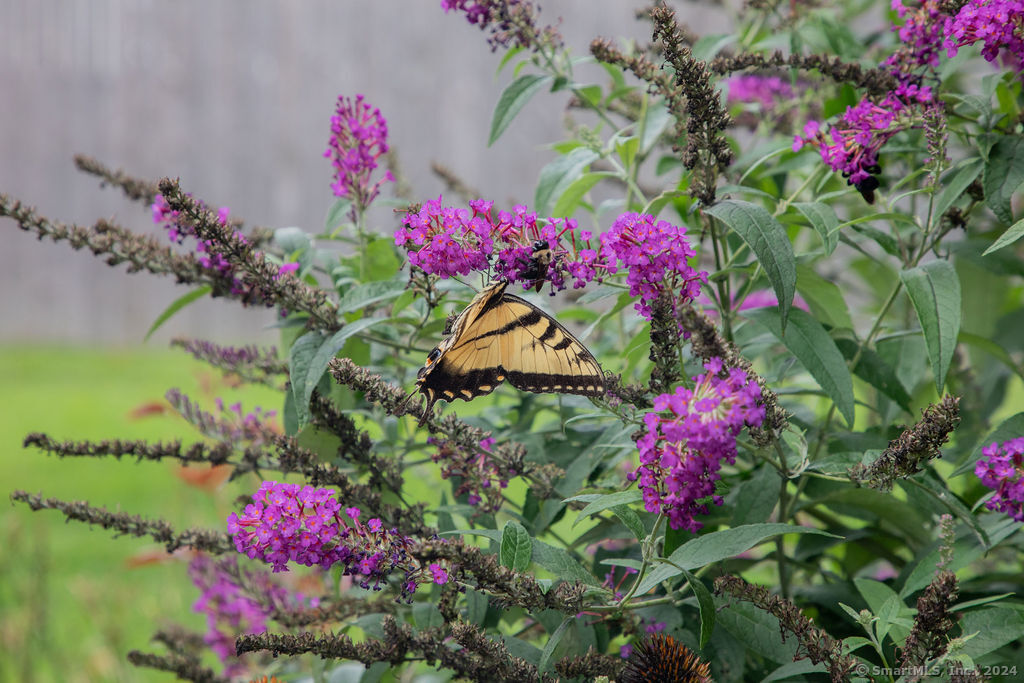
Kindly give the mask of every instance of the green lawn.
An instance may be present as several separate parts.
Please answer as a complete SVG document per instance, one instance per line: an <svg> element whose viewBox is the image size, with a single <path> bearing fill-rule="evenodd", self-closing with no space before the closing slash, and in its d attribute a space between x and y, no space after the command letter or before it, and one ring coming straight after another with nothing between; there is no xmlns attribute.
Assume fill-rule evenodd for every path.
<svg viewBox="0 0 1024 683"><path fill-rule="evenodd" d="M233 499L254 489L252 480L227 485L212 494L186 484L177 476L175 463L88 458L61 460L21 446L26 433L40 431L60 440L99 439L198 439L192 428L171 411L139 418L131 414L141 406L162 404L165 391L175 386L211 411L218 395L228 403L241 399L243 408L279 409L280 394L261 388L230 389L217 372L180 351L150 349L94 350L59 347L4 347L0 352L0 376L4 389L0 398L0 482L5 496L17 489L67 500L85 500L108 509L167 519L179 530L191 525L222 529ZM110 532L76 523L65 524L57 511L32 512L22 503L8 503L0 522L0 681L171 681L174 676L132 667L124 657L132 649L162 652L161 645L148 643L154 629L176 622L198 631L205 629L204 617L190 610L198 595L186 576L187 557L131 568L131 560L163 547L144 539L115 539Z"/></svg>

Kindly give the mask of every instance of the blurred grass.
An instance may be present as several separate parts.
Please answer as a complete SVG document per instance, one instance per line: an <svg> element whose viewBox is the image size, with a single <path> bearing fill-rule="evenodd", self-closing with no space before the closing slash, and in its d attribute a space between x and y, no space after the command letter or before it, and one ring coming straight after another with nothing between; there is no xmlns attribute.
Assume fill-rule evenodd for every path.
<svg viewBox="0 0 1024 683"><path fill-rule="evenodd" d="M268 410L280 410L280 394L263 387L230 388L219 373L180 351L141 349L101 350L58 347L4 347L0 353L0 446L0 480L5 497L17 489L65 500L88 500L92 505L169 521L178 531L190 526L222 529L233 498L254 491L252 480L243 479L211 493L190 486L177 476L178 465L107 458L57 458L21 446L26 434L39 430L58 440L141 439L183 439L187 444L199 440L196 432L169 409L162 395L175 386L212 412L214 398L221 395L227 404L241 399L244 412L259 405ZM58 511L33 512L22 503L8 503L0 521L0 681L172 681L173 675L132 667L124 657L132 649L163 653L163 647L148 641L155 630L175 622L202 633L206 618L190 610L198 594L188 579L184 556L130 568L129 562L149 554L166 557L161 546L147 539L116 539L111 532L76 522L66 524ZM131 415L137 408L162 404L167 410L141 418Z"/></svg>

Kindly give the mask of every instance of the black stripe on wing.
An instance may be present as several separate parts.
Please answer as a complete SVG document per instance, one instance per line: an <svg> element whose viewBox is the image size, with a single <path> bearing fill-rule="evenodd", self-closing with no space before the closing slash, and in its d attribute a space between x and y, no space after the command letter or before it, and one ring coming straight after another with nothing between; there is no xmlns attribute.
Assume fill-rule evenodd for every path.
<svg viewBox="0 0 1024 683"><path fill-rule="evenodd" d="M508 371L506 378L510 384L518 389L535 393L548 393L552 392L574 394L588 396L602 396L605 390L603 375L590 372L583 372L579 374L556 374L537 372Z"/></svg>

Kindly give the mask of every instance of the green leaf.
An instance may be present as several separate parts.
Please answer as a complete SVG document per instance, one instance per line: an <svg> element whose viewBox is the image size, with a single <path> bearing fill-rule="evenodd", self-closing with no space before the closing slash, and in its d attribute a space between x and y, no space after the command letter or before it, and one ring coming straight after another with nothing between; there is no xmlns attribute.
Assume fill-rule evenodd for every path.
<svg viewBox="0 0 1024 683"><path fill-rule="evenodd" d="M807 219L811 226L819 235L823 243L825 254L829 255L833 253L838 244L839 236L839 226L840 222L833 208L826 204L818 202L799 202L792 205Z"/></svg>
<svg viewBox="0 0 1024 683"><path fill-rule="evenodd" d="M990 150L984 169L983 182L986 203L999 219L1007 224L1013 222L1011 198L1024 182L1024 136L1004 136L999 138Z"/></svg>
<svg viewBox="0 0 1024 683"><path fill-rule="evenodd" d="M292 346L289 353L289 376L291 384L291 393L295 401L295 407L298 420L298 430L310 422L309 399L317 382L319 375L307 392L306 384L309 374L309 369L318 350L323 343L324 335L317 331L310 331L298 338Z"/></svg>
<svg viewBox="0 0 1024 683"><path fill-rule="evenodd" d="M496 106L492 121L488 143L489 147L497 140L522 108L531 98L537 92L552 80L550 76L536 75L532 74L520 76L511 82L502 93Z"/></svg>
<svg viewBox="0 0 1024 683"><path fill-rule="evenodd" d="M610 509L615 515L634 536L638 540L642 540L646 535L646 531L642 520L636 511L626 505L616 505Z"/></svg>
<svg viewBox="0 0 1024 683"><path fill-rule="evenodd" d="M341 198L336 200L329 210L325 218L324 227L324 232L330 234L343 223L348 220L352 205L351 199Z"/></svg>
<svg viewBox="0 0 1024 683"><path fill-rule="evenodd" d="M303 252L312 248L312 240L309 234L298 227L290 226L276 229L274 232L273 241L286 254L290 254L294 252Z"/></svg>
<svg viewBox="0 0 1024 683"><path fill-rule="evenodd" d="M537 539L533 539L532 560L562 580L571 582L576 581L593 586L601 586L600 582L576 560L564 550L552 546Z"/></svg>
<svg viewBox="0 0 1024 683"><path fill-rule="evenodd" d="M943 188L936 198L933 210L934 216L941 217L960 197L969 185L977 178L983 167L984 163L982 159L975 157L963 162L956 168L947 173Z"/></svg>
<svg viewBox="0 0 1024 683"><path fill-rule="evenodd" d="M589 497L595 494L586 494L566 499L562 502L569 502L581 500L587 500L588 504L578 515L573 525L574 527L585 518L618 505L627 505L642 500L642 494L635 488L610 494L598 495L593 498Z"/></svg>
<svg viewBox="0 0 1024 683"><path fill-rule="evenodd" d="M990 246L981 254L984 256L1003 248L1015 242L1024 235L1024 219L1021 219L1009 228Z"/></svg>
<svg viewBox="0 0 1024 683"><path fill-rule="evenodd" d="M747 525L705 534L686 543L675 550L667 560L673 564L662 564L653 569L644 579L636 591L636 595L642 595L667 579L677 576L684 570L692 570L725 559L733 557L775 536L791 533L804 533L817 534L837 538L841 537L815 528L775 523Z"/></svg>
<svg viewBox="0 0 1024 683"><path fill-rule="evenodd" d="M713 597L701 580L688 571L683 570L683 574L697 598L701 622L699 647L703 649L709 640L714 628L716 612Z"/></svg>
<svg viewBox="0 0 1024 683"><path fill-rule="evenodd" d="M535 195L534 208L538 215L553 216L553 209L558 200L578 178L582 176L586 168L594 161L599 158L598 154L585 147L577 147L567 154L560 156L545 166L541 171Z"/></svg>
<svg viewBox="0 0 1024 683"><path fill-rule="evenodd" d="M964 635L977 634L965 643L960 652L968 655L975 659L995 650L1010 642L1019 641L1024 635L1024 614L1015 609L1007 607L996 607L969 612L963 615L960 625Z"/></svg>
<svg viewBox="0 0 1024 683"><path fill-rule="evenodd" d="M732 505L733 509L732 526L737 527L747 524L762 523L767 520L778 501L780 489L781 479L776 469L766 464L756 470L750 479L740 483L736 490Z"/></svg>
<svg viewBox="0 0 1024 683"><path fill-rule="evenodd" d="M623 166L627 169L631 169L637 153L639 145L639 140L635 137L627 137L615 146L616 153L619 157Z"/></svg>
<svg viewBox="0 0 1024 683"><path fill-rule="evenodd" d="M584 195L594 187L603 178L616 176L610 172L593 172L584 174L575 180L562 194L552 210L551 215L558 217L571 216L581 201Z"/></svg>
<svg viewBox="0 0 1024 683"><path fill-rule="evenodd" d="M641 142L640 147L640 155L647 155L673 118L667 106L659 102L652 101L648 104L640 129Z"/></svg>
<svg viewBox="0 0 1024 683"><path fill-rule="evenodd" d="M538 675L543 675L550 666L550 661L557 646L564 636L568 628L574 620L574 617L565 617L554 633L551 634L542 652L537 668Z"/></svg>
<svg viewBox="0 0 1024 683"><path fill-rule="evenodd" d="M400 280L396 279L373 282L353 286L339 299L337 312L338 315L362 310L371 305L399 297L406 289L407 282L404 277Z"/></svg>
<svg viewBox="0 0 1024 683"><path fill-rule="evenodd" d="M962 464L951 474L950 478L974 471L976 462L982 457L983 449L994 443L1000 444L1007 440L1021 436L1024 432L1024 412L1019 412L1004 421L986 435L976 446L967 461Z"/></svg>
<svg viewBox="0 0 1024 683"><path fill-rule="evenodd" d="M877 353L871 349L862 349L858 362L853 369L854 374L875 388L898 405L907 412L912 412L911 407L912 399L902 383L897 376L895 370ZM860 347L855 341L848 339L838 339L835 343L845 358L851 362L856 355Z"/></svg>
<svg viewBox="0 0 1024 683"><path fill-rule="evenodd" d="M732 601L720 597L715 603L721 608L717 615L717 622L750 650L771 661L781 664L793 662L797 644L795 638L787 638L783 642L778 619L748 602Z"/></svg>
<svg viewBox="0 0 1024 683"><path fill-rule="evenodd" d="M852 378L843 357L832 338L811 315L799 309L791 310L789 327L784 334L778 312L773 308L743 310L742 315L766 327L792 352L826 393L834 402L848 424L852 427L854 422L854 400Z"/></svg>
<svg viewBox="0 0 1024 683"><path fill-rule="evenodd" d="M796 283L796 269L794 252L784 227L762 207L738 200L725 200L704 210L738 234L756 255L776 294L781 312L781 328L785 329L794 296Z"/></svg>
<svg viewBox="0 0 1024 683"><path fill-rule="evenodd" d="M374 325L386 322L386 318L365 318L347 324L332 336L319 344L305 367L304 380L300 379L297 386L295 374L291 374L292 390L295 397L300 429L310 421L309 405L313 392L330 361L352 336ZM296 346L311 333L307 333L292 347L293 359ZM300 371L292 362L289 370L293 373ZM304 356L299 362L305 362L305 349Z"/></svg>
<svg viewBox="0 0 1024 683"><path fill-rule="evenodd" d="M144 337L144 341L148 341L152 334L179 311L188 305L206 295L212 291L212 287L208 285L204 285L183 295L174 301L158 316L149 329Z"/></svg>
<svg viewBox="0 0 1024 683"><path fill-rule="evenodd" d="M934 375L937 392L941 395L958 337L961 320L961 295L959 278L953 265L942 259L900 273L900 277L906 288L917 314L924 335L929 358Z"/></svg>
<svg viewBox="0 0 1024 683"><path fill-rule="evenodd" d="M532 540L529 533L522 525L510 519L504 526L501 538L499 556L500 564L516 571L524 571L528 569L531 563L532 547Z"/></svg>
<svg viewBox="0 0 1024 683"><path fill-rule="evenodd" d="M817 274L811 267L800 263L797 267L797 290L807 303L815 317L823 323L835 328L853 329L853 324L846 303L838 286Z"/></svg>

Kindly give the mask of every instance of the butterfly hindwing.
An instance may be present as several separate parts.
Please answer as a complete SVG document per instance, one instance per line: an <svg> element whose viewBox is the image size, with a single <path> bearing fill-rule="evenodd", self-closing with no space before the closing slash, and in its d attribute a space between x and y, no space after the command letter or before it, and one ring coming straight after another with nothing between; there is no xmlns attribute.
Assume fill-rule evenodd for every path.
<svg viewBox="0 0 1024 683"><path fill-rule="evenodd" d="M554 392L598 396L604 393L603 372L593 355L563 326L531 303L504 292L508 283L500 282L489 287L476 296L453 324L451 335L432 351L418 377L418 388L427 398L427 414L435 401L442 398L449 402L456 399L467 400L490 393L505 379L517 389L538 393Z"/></svg>

